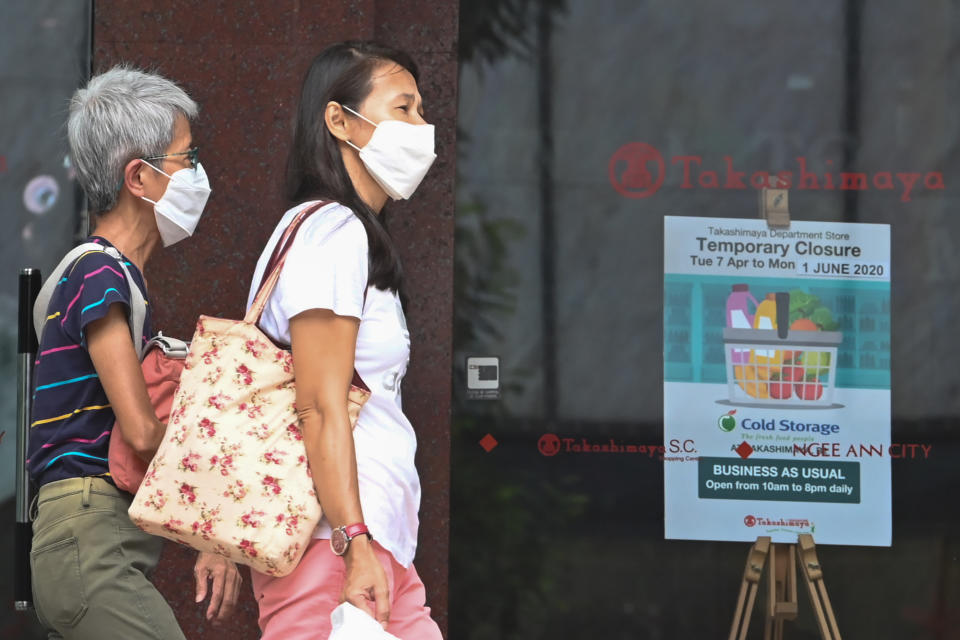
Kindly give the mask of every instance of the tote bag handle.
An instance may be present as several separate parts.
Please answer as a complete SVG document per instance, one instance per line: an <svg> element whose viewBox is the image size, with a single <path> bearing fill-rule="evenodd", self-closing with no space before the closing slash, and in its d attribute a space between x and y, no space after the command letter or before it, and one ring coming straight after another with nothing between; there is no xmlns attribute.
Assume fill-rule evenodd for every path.
<svg viewBox="0 0 960 640"><path fill-rule="evenodd" d="M244 318L244 322L252 324L258 323L268 300L278 281L287 254L292 245L296 235L305 220L311 215L332 202L328 201L320 201L298 213L290 223L278 242L265 269L258 292Z"/></svg>

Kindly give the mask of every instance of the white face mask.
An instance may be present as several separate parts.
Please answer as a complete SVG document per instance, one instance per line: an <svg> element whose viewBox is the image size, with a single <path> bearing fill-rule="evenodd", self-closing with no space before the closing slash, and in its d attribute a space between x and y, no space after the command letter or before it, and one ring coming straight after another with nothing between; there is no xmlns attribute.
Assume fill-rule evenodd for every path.
<svg viewBox="0 0 960 640"><path fill-rule="evenodd" d="M361 149L348 140L347 143L359 152L359 156L370 174L391 198L395 200L409 198L415 191L436 158L434 151L434 126L429 124L418 125L396 120L385 120L377 124L346 106L342 107L376 127L368 143Z"/></svg>
<svg viewBox="0 0 960 640"><path fill-rule="evenodd" d="M171 178L164 193L157 202L142 196L143 199L153 204L158 227L164 247L168 247L192 235L199 221L211 191L206 174L201 164L197 164L196 169L190 168L179 169L170 175L144 160L145 164Z"/></svg>

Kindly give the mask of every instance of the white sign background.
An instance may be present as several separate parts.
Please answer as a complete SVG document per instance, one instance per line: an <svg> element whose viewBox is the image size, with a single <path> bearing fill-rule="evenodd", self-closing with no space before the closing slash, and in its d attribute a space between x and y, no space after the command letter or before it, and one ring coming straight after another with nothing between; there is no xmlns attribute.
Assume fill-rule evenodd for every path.
<svg viewBox="0 0 960 640"><path fill-rule="evenodd" d="M773 231L762 220L665 217L665 357L664 410L665 537L671 539L750 541L767 534L776 542L795 542L799 533L812 533L818 544L889 546L891 542L890 406L889 361L861 375L857 370L867 346L875 346L885 337L889 352L889 308L871 308L870 325L864 322L869 295L889 300L890 236L889 225L806 222L793 221L789 230ZM731 402L725 377L716 380L717 363L713 381L687 380L669 371L685 327L690 334L692 367L706 377L697 357L709 349L719 350L717 315L726 311L709 306L703 291L713 291L713 307L721 290L728 294L733 282L744 281L760 302L765 292L840 287L850 308L838 359L846 363L846 384L833 389L832 403L825 407L783 406ZM689 309L678 308L676 291L693 291ZM887 383L858 385L859 380L876 380L885 373ZM754 451L745 457L734 449L746 443ZM834 319L842 318L844 309L832 309ZM858 331L862 326L877 330L875 334Z"/></svg>

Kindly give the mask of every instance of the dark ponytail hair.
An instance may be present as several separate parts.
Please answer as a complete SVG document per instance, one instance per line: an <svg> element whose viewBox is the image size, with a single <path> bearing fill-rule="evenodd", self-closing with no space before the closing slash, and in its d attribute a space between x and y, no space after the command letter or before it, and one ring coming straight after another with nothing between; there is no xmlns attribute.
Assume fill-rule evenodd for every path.
<svg viewBox="0 0 960 640"><path fill-rule="evenodd" d="M376 214L358 195L343 162L337 138L326 128L324 115L327 104L332 101L359 111L359 106L371 92L373 72L382 64L392 62L407 70L418 81L418 70L411 57L404 52L368 41L347 41L327 47L313 61L304 79L297 115L294 137L287 164L286 191L288 198L294 202L317 199L334 200L350 208L366 228L369 250L369 283L380 289L398 291L402 290L402 271L398 253L388 233Z"/></svg>

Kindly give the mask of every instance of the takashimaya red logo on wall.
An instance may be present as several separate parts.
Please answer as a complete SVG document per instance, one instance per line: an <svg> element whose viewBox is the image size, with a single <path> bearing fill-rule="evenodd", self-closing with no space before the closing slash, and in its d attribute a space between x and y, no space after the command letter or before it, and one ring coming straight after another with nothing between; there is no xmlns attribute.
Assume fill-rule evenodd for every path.
<svg viewBox="0 0 960 640"><path fill-rule="evenodd" d="M608 170L611 183L620 194L632 198L644 198L654 194L663 184L666 172L664 160L660 152L654 147L642 142L633 142L625 145L616 151L610 159Z"/></svg>
<svg viewBox="0 0 960 640"><path fill-rule="evenodd" d="M748 171L735 166L732 156L724 155L719 163L713 162L706 163L701 155L676 155L671 157L669 167L658 149L644 142L632 142L622 146L613 153L608 164L609 179L614 189L623 196L631 198L644 198L654 195L664 184L668 168L680 176L679 188L684 189L717 189L736 190L772 188L779 189L861 191L874 190L899 192L901 202L909 202L916 190L941 190L945 189L942 172L879 171L875 172L835 171L830 170L832 162L826 160L827 171L815 172L805 156L795 157L795 168L779 171Z"/></svg>
<svg viewBox="0 0 960 640"><path fill-rule="evenodd" d="M551 457L559 453L561 446L561 441L559 437L551 433L542 435L538 442L538 449L544 456Z"/></svg>
<svg viewBox="0 0 960 640"><path fill-rule="evenodd" d="M626 443L613 438L608 438L601 440L589 439L585 437L562 437L552 433L544 433L537 442L537 447L542 456L553 457L560 453L591 454L641 454L650 459L696 461L697 455L696 442L692 439L673 439L663 444L644 444ZM668 453L681 455L676 457L664 456Z"/></svg>

